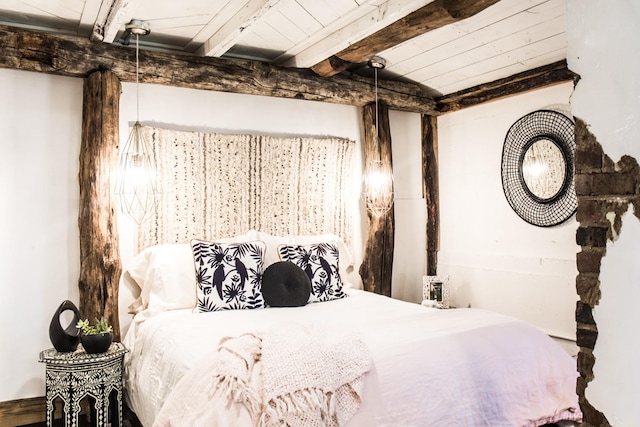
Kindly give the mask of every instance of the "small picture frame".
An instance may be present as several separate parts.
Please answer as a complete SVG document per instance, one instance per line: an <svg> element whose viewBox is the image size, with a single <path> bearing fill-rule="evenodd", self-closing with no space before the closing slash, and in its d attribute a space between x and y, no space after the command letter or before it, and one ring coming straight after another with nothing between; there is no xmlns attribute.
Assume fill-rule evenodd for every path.
<svg viewBox="0 0 640 427"><path fill-rule="evenodd" d="M449 308L449 276L423 276L423 301L431 301L433 305L439 308Z"/></svg>

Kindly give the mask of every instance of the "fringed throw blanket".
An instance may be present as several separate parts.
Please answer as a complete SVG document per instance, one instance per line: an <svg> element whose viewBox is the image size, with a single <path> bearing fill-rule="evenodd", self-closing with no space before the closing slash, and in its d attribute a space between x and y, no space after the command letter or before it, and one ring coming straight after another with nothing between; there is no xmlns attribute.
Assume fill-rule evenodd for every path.
<svg viewBox="0 0 640 427"><path fill-rule="evenodd" d="M302 427L343 426L358 410L364 385L364 374L370 369L371 361L367 347L361 339L352 335L311 326L286 325L260 333L242 335L221 340L215 359L215 365L209 361L205 363L213 370L206 373L202 367L187 374L171 394L157 418L154 426L205 425L255 425L263 427L280 426ZM213 397L213 401L184 401L185 390L200 387L207 389L200 395ZM234 405L238 406L234 412L239 415L234 420L218 418L223 411L216 411L220 404L227 408ZM203 376L209 383L203 386Z"/></svg>

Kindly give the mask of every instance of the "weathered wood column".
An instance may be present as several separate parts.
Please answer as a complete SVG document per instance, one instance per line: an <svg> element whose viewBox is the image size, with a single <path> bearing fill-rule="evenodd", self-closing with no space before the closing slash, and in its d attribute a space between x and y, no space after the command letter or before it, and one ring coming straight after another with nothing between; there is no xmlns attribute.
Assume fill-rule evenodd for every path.
<svg viewBox="0 0 640 427"><path fill-rule="evenodd" d="M423 190L426 202L427 212L426 234L427 266L427 275L432 276L437 275L437 257L439 249L439 239L440 235L439 218L439 190L438 165L437 117L423 114L421 118L422 136L423 185Z"/></svg>
<svg viewBox="0 0 640 427"><path fill-rule="evenodd" d="M104 316L113 327L115 340L119 340L118 301L118 284L121 271L116 211L116 205L112 190L118 163L119 127L119 99L121 91L121 83L117 76L109 70L101 70L90 73L85 79L83 90L82 137L80 154L79 183L80 194L78 223L80 234L80 272L79 283L80 301L79 310L82 317L91 320Z"/></svg>
<svg viewBox="0 0 640 427"><path fill-rule="evenodd" d="M394 245L394 208L381 217L376 217L367 211L368 226L363 259L359 272L363 280L364 289L391 297L391 286ZM378 116L378 139L374 138L376 132L375 117L375 103L371 103L363 107L364 138L363 145L363 156L364 164L373 160L379 160L392 171L391 137L389 123L388 107L382 102L378 102L379 107Z"/></svg>

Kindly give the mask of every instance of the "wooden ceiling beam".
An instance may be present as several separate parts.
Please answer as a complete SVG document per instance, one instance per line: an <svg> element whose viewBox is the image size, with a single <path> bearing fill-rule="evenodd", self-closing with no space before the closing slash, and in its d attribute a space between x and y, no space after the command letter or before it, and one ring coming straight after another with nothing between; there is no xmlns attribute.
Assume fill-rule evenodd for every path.
<svg viewBox="0 0 640 427"><path fill-rule="evenodd" d="M500 0L435 0L427 5L394 22L388 26L353 44L332 56L318 63L311 67L317 74L326 77L333 76L347 69L350 65L365 62L373 56L383 51L410 39L436 29L468 18L484 10Z"/></svg>
<svg viewBox="0 0 640 427"><path fill-rule="evenodd" d="M103 0L95 22L91 38L93 40L100 40L106 43L113 43L119 31L124 29L125 25L133 18L132 14L135 6L140 0Z"/></svg>
<svg viewBox="0 0 640 427"><path fill-rule="evenodd" d="M436 98L438 114L447 113L528 91L566 82L573 81L575 86L581 76L568 69L566 59L554 63L508 77Z"/></svg>
<svg viewBox="0 0 640 427"><path fill-rule="evenodd" d="M255 61L226 59L140 50L140 82L206 90L319 101L356 106L363 106L375 100L374 81L370 78L340 75L329 79L317 75L308 69L285 68ZM0 26L0 67L47 73L73 77L85 77L93 70L110 69L122 82L135 82L135 50L121 45L95 42L76 37L41 33L24 29ZM416 112L424 114L436 114L435 101L424 93L424 87L411 83L379 80L378 97L394 110Z"/></svg>
<svg viewBox="0 0 640 427"><path fill-rule="evenodd" d="M308 68L346 48L356 41L361 40L388 26L398 19L402 18L428 4L431 0L415 0L398 2L394 0L381 1L377 0L370 0L363 3L361 2L359 6L307 38L281 55L275 62L291 67Z"/></svg>
<svg viewBox="0 0 640 427"><path fill-rule="evenodd" d="M97 28L95 24L98 22L98 18L103 11L104 3L110 3L112 0L104 0L101 2L94 1L86 2L84 5L78 26L77 33L80 36L95 39L97 36L96 32Z"/></svg>
<svg viewBox="0 0 640 427"><path fill-rule="evenodd" d="M240 8L229 14L229 18L224 20L224 23L217 28L213 34L205 40L202 46L197 52L198 55L220 57L239 41L244 31L259 22L270 9L278 4L281 0L250 0ZM229 2L224 9L243 4L238 2ZM213 20L218 22L218 17ZM226 10L223 10L223 15Z"/></svg>

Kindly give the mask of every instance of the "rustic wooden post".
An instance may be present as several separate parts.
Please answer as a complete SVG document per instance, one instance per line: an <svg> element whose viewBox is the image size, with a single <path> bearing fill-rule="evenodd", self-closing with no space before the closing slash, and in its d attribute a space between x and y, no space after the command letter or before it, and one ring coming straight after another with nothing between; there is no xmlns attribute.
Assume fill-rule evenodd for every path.
<svg viewBox="0 0 640 427"><path fill-rule="evenodd" d="M422 115L421 120L422 126L422 149L423 171L423 191L425 196L427 208L426 238L427 262L427 275L432 276L437 275L437 257L439 249L439 190L438 165L437 117L428 115Z"/></svg>
<svg viewBox="0 0 640 427"><path fill-rule="evenodd" d="M118 161L119 127L119 99L121 91L121 83L115 74L108 70L101 70L90 73L84 80L83 93L83 112L79 175L80 199L79 203L80 265L79 290L80 298L79 310L82 317L91 320L104 316L113 327L114 340L119 340L118 301L118 284L121 270L115 202L112 189L114 184Z"/></svg>
<svg viewBox="0 0 640 427"><path fill-rule="evenodd" d="M379 218L367 212L368 226L363 259L359 272L363 280L365 290L385 295L391 297L391 286L394 245L394 208ZM364 139L363 146L363 159L365 163L369 161L378 159L392 171L391 138L389 124L388 107L382 102L378 102L379 107L378 118L378 142L374 137L376 131L375 120L375 103L368 104L363 107Z"/></svg>

